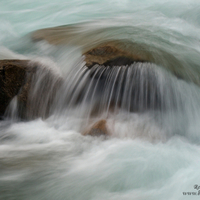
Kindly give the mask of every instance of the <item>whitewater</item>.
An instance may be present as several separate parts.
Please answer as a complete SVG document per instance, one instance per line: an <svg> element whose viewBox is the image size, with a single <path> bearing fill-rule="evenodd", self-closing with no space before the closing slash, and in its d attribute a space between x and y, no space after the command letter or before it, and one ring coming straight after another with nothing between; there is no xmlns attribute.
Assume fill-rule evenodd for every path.
<svg viewBox="0 0 200 200"><path fill-rule="evenodd" d="M18 118L16 108L16 99L12 100L7 111L5 119L0 121L0 200L7 200L66 200L170 200L199 199L200 195L200 78L200 0L104 0L100 1L90 0L56 0L33 0L9 0L5 1L0 0L0 59L29 59L40 64L57 76L65 79L66 86L59 92L50 116L46 118L37 118L25 121ZM87 49L99 42L107 40L130 41L136 49L129 50L138 51L143 49L152 56L156 63L138 64L128 67L117 67L112 69L96 68L92 75L84 66L84 59L81 53L83 49ZM99 113L93 120L106 119L111 134L108 138L87 136L82 135L83 130L90 120L89 110L94 102L98 102L100 111L103 107L106 112ZM61 28L55 34L56 40L60 39L60 44L56 45L44 40L35 42L32 38L32 33L40 29L61 26L65 25L75 26L76 34L65 38ZM155 107L156 100L152 97L150 105L146 106L145 83L153 77L153 86L158 87L160 104L159 108ZM108 91L104 90L96 95L95 91L99 87L101 76L95 78L95 74L103 74L106 69L111 76L107 79ZM132 87L131 82L133 78L139 83L138 89L141 99L131 98L128 92ZM116 98L121 98L121 108L113 112L109 112L107 104L112 101L116 103ZM113 91L121 91L114 87L114 83L124 80L122 97ZM73 104L78 98L74 90L86 92L78 106ZM35 88L42 86L39 77ZM36 105L44 110L46 104ZM89 76L93 76L92 82L87 82ZM153 93L153 88L149 95Z"/></svg>

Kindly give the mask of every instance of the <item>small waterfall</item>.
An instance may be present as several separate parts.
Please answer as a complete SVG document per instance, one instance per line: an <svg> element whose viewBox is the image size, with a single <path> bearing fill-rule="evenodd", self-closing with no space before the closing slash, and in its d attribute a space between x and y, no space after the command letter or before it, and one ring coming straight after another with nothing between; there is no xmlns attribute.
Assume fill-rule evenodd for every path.
<svg viewBox="0 0 200 200"><path fill-rule="evenodd" d="M161 67L151 63L144 63L136 62L128 66L111 66L95 65L90 69L83 64L85 63L80 63L73 67L71 71L66 77L62 77L47 68L42 68L37 71L31 79L31 85L26 106L26 118L31 119L37 117L46 117L53 115L54 119L59 118L64 123L66 117L72 116L84 120L79 130L83 130L92 118L101 119L109 118L110 114L116 117L123 116L125 112L126 121L130 121L130 127L133 125L129 118L131 113L143 115L149 114L153 124L155 123L169 136L175 133L186 136L190 138L190 134L193 134L191 127L197 126L194 124L200 117L200 108L199 104L200 98L200 88L194 84L178 78ZM190 139L198 138L196 132Z"/></svg>
<svg viewBox="0 0 200 200"><path fill-rule="evenodd" d="M16 95L11 101L6 111L5 116L11 118L13 120L17 120L19 115L18 116L19 112L18 108L19 110L18 99Z"/></svg>
<svg viewBox="0 0 200 200"><path fill-rule="evenodd" d="M91 68L86 67L83 62L75 65L65 78L53 70L38 63L33 74L28 74L27 77L28 82L21 90L17 97L13 99L6 114L15 120L19 115L27 119L31 119L39 117L46 118L52 115L56 118L62 116L63 121L68 116L85 119L83 124L87 124L90 119L94 117L99 118L108 118L110 114L118 115L125 112L128 118L130 113L138 113L142 114L149 113L152 119L166 132L170 135L176 133L186 136L186 130L190 128L195 121L200 118L200 109L199 105L200 97L200 88L194 84L178 78L164 69L152 63L142 62L136 62L128 66L111 66L95 65Z"/></svg>
<svg viewBox="0 0 200 200"><path fill-rule="evenodd" d="M152 63L144 63L136 62L129 66L121 66L107 67L99 65L96 65L89 69L84 65L75 75L66 78L67 80L64 85L64 88L60 92L60 98L57 103L59 108L57 112L63 111L63 107L70 108L77 105L88 106L90 111L87 110L88 114L96 113L96 114L104 112L108 113L110 111L114 112L120 109L130 112L144 112L152 110L159 110L161 111L175 109L180 109L181 104L183 104L180 95L176 95L177 90L174 86L179 80L175 77L174 77L169 73Z"/></svg>

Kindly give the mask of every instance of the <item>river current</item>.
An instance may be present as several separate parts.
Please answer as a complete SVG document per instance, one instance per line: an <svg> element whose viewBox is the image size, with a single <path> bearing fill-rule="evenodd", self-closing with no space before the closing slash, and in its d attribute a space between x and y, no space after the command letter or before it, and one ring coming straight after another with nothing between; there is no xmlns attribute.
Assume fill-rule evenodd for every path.
<svg viewBox="0 0 200 200"><path fill-rule="evenodd" d="M45 119L39 118L28 121L22 121L13 116L6 118L0 122L0 200L7 200L91 200L166 200L199 199L200 193L200 83L200 0L104 0L100 1L90 0L55 0L26 0L22 1L16 0L0 0L0 59L30 59L41 63L55 74L69 80L69 73L73 73L73 68L81 68L84 64L81 51L93 43L107 39L129 41L151 53L157 62L155 66L150 66L150 70L155 71L156 83L159 87L161 96L167 107L160 111L151 109L145 112L130 112L123 109L114 114L106 115L107 124L113 134L108 138L83 136L81 127L88 119L87 111L88 105L82 104L78 106L67 108L62 106L68 95L66 91L59 96L56 108L52 115ZM70 41L63 37L63 44L55 45L44 41L32 42L31 33L39 29L75 24L80 28ZM14 113L15 99L11 103L10 108ZM105 116L101 114L100 119Z"/></svg>

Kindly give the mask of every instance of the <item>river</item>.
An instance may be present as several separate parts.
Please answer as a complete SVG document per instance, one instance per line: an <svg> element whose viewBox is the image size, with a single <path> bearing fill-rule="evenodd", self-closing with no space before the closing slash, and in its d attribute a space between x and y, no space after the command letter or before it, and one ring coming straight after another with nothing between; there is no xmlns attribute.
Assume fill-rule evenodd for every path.
<svg viewBox="0 0 200 200"><path fill-rule="evenodd" d="M0 122L0 200L7 200L94 200L166 200L199 199L200 191L200 80L200 0L103 0L99 1L91 0L54 0L23 0L1 0L0 5L0 59L30 59L41 63L58 77L63 77L66 81L66 87L71 83L71 87L60 92L51 115L47 119L40 118L24 121L17 119L15 114ZM133 44L137 44L135 51L144 48L146 52L150 52L157 64L142 64L137 66L142 78L133 75L134 79L143 86L148 77L154 77L155 85L158 89L161 101L161 109L157 109L153 106L145 111L140 110L135 112L129 110L132 104L145 107L142 99L134 104L128 92L123 93L122 102L126 106L114 113L103 113L96 117L97 120L105 117L112 134L109 138L100 137L82 136L82 126L89 121L88 110L93 102L89 100L98 83L91 85L74 75L74 69L81 69L84 65L81 51L93 43L108 39L123 41L129 41ZM56 46L45 41L32 42L31 33L39 29L76 24L78 31L69 40L62 35L62 44ZM116 67L111 73L108 85L108 91L101 92L97 98L102 106L116 96L111 94L114 89L113 85L119 78L118 74L124 71ZM70 91L85 89L86 95L78 106L65 106L66 102L71 105L76 99L76 92L72 97ZM130 72L125 79L124 90L131 87L132 75L136 72ZM13 113L16 103L14 98L9 108ZM73 86L73 81L79 82L81 87ZM60 36L57 31L54 36L57 41ZM140 98L145 99L144 93L141 92ZM156 101L153 97L150 106ZM39 80L36 87L40 87ZM150 91L150 97L154 90Z"/></svg>

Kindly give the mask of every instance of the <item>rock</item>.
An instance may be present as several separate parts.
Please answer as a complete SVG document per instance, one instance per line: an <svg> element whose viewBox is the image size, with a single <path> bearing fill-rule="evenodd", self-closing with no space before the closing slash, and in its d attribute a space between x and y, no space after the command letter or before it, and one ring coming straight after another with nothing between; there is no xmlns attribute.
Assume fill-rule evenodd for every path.
<svg viewBox="0 0 200 200"><path fill-rule="evenodd" d="M127 32L132 31L134 36L135 31L142 31L136 27L129 27L121 29L120 27L114 27L110 28L100 26L94 22L88 22L86 23L73 24L69 25L42 29L35 31L31 34L32 41L36 42L39 41L45 41L53 45L67 45L79 47L82 51L82 53L85 57L86 65L91 68L94 64L105 65L123 65L129 64L135 61L145 62L149 62L165 68L178 78L190 82L192 82L200 86L199 75L198 77L199 71L198 70L190 71L188 74L188 68L192 65L189 63L187 63L179 58L179 53L177 52L172 53L171 49L167 50L161 46L157 46L149 44L142 43L132 39L128 36L121 40L121 34L124 33L123 35L126 36Z"/></svg>
<svg viewBox="0 0 200 200"><path fill-rule="evenodd" d="M49 69L42 66L38 65L35 72L28 75L28 78L26 83L21 90L21 91L19 95L19 100L21 103L22 111L26 111L25 112L21 112L23 118L29 119L38 118L36 117L46 118L52 114L54 102L57 96L57 94L63 83L63 78L50 70Z"/></svg>
<svg viewBox="0 0 200 200"><path fill-rule="evenodd" d="M26 73L29 60L1 60L0 63L0 109L0 115L1 117L4 113L8 105L13 97L18 94L22 86L25 84L26 80Z"/></svg>
<svg viewBox="0 0 200 200"><path fill-rule="evenodd" d="M80 34L77 34L77 30L81 29L78 27L80 26L72 25L66 25L68 26L63 26L48 28L42 29L35 31L31 34L31 37L34 42L43 41L41 40L46 41L50 44L57 45L64 44L68 44L71 40L72 42L73 43L77 43L78 35L80 38ZM80 42L82 45L81 39Z"/></svg>
<svg viewBox="0 0 200 200"><path fill-rule="evenodd" d="M87 66L91 66L93 63L102 64L109 60L119 58L125 57L126 60L125 63L129 64L129 61L147 61L154 62L154 57L145 47L140 44L135 43L128 39L117 39L109 36L115 34L116 32L115 28L103 28L97 27L92 29L91 26L97 26L92 22L87 22L89 23L84 23L68 25L49 28L42 29L32 32L31 37L33 42L44 41L48 42L49 44L56 45L71 45L80 46L83 54L86 58L86 62ZM123 60L122 64L125 62Z"/></svg>
<svg viewBox="0 0 200 200"><path fill-rule="evenodd" d="M106 120L101 120L95 123L87 130L83 133L83 135L98 136L102 136L100 135L107 136L111 135L107 127L106 122L107 124Z"/></svg>
<svg viewBox="0 0 200 200"><path fill-rule="evenodd" d="M0 116L2 117L5 113L6 110L12 99L16 96L17 98L17 114L19 118L26 119L30 119L38 117L47 117L50 112L50 108L53 103L57 91L60 87L63 81L61 77L56 76L49 70L45 68L38 63L27 60L0 60Z"/></svg>
<svg viewBox="0 0 200 200"><path fill-rule="evenodd" d="M94 66L95 64L107 66L123 66L130 65L135 62L145 62L145 60L140 56L136 54L132 54L128 52L118 48L113 44L111 43L107 43L109 44L103 44L92 49L83 54L85 57L86 66L90 68Z"/></svg>

